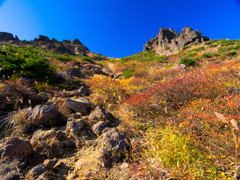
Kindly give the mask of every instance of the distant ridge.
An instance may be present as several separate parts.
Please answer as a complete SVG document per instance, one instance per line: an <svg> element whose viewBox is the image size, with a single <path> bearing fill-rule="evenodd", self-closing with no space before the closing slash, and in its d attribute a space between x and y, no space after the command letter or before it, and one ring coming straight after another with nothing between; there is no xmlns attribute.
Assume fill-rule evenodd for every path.
<svg viewBox="0 0 240 180"><path fill-rule="evenodd" d="M55 39L50 40L47 36L39 35L39 38L35 38L34 40L28 41L25 40L21 41L16 35L14 38L13 34L6 32L0 32L0 43L4 44L19 45L28 45L36 47L41 47L47 50L52 51L57 54L62 54L67 53L71 55L75 55L79 54L83 56L87 56L90 52L91 53L88 48L81 43L80 40L76 39L75 39L72 41L68 40L58 41Z"/></svg>
<svg viewBox="0 0 240 180"><path fill-rule="evenodd" d="M161 55L164 54L170 54L175 53L182 49L185 46L191 43L201 43L209 40L209 38L202 35L199 30L194 31L190 28L192 27L187 27L183 28L181 34L180 34L176 31L172 30L172 28L167 29L161 27L159 32L156 36L155 38L152 38L144 45L143 50L145 52L151 50L156 50L156 53Z"/></svg>

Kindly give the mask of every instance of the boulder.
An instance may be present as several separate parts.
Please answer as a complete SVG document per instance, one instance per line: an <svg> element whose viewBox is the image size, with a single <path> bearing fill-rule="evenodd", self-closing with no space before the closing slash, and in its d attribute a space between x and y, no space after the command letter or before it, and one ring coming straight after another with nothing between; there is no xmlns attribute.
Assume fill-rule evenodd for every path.
<svg viewBox="0 0 240 180"><path fill-rule="evenodd" d="M89 90L86 86L81 86L79 89L71 91L64 91L63 94L65 97L82 96L86 96L89 95L90 91Z"/></svg>
<svg viewBox="0 0 240 180"><path fill-rule="evenodd" d="M45 166L50 169L53 169L56 164L57 164L59 160L58 159L54 160L47 159L43 162L44 166Z"/></svg>
<svg viewBox="0 0 240 180"><path fill-rule="evenodd" d="M187 69L186 65L182 64L178 64L172 67L175 69L187 70Z"/></svg>
<svg viewBox="0 0 240 180"><path fill-rule="evenodd" d="M61 72L60 74L59 72L58 78L67 79L71 79L72 77L66 72Z"/></svg>
<svg viewBox="0 0 240 180"><path fill-rule="evenodd" d="M102 147L109 151L113 151L118 152L126 150L130 148L130 147L125 138L123 134L116 132L114 128L110 128L107 132L105 132L100 136Z"/></svg>
<svg viewBox="0 0 240 180"><path fill-rule="evenodd" d="M28 117L28 119L33 122L31 123L44 124L55 118L57 116L58 112L56 108L50 105L38 105L33 108L34 109L29 110L28 114L32 114Z"/></svg>
<svg viewBox="0 0 240 180"><path fill-rule="evenodd" d="M83 76L81 72L79 72L81 71L75 68L69 68L67 72L70 76L75 77L82 77Z"/></svg>
<svg viewBox="0 0 240 180"><path fill-rule="evenodd" d="M44 131L42 130L37 130L39 131L35 131L30 141L32 145L36 148L36 150L40 155L44 155L48 157L49 158L51 158L62 155L64 152L63 146L61 142L59 140L57 136L57 132L53 130Z"/></svg>
<svg viewBox="0 0 240 180"><path fill-rule="evenodd" d="M49 93L42 92L42 93L37 94L36 96L36 100L38 104L44 104L53 96Z"/></svg>
<svg viewBox="0 0 240 180"><path fill-rule="evenodd" d="M68 118L67 122L66 129L72 133L75 134L79 133L84 127L86 123L84 120L80 119L81 120L76 120L72 118Z"/></svg>
<svg viewBox="0 0 240 180"><path fill-rule="evenodd" d="M2 140L2 147L0 149L0 154L1 158L7 157L9 158L13 158L15 156L27 156L33 153L33 149L31 144L27 141L24 141L16 137L8 137Z"/></svg>
<svg viewBox="0 0 240 180"><path fill-rule="evenodd" d="M90 104L91 105L89 101L87 99L81 98L77 100L76 99L72 100L74 99L68 99L65 101L65 105L68 106L66 107L76 112L81 112L79 113L83 114L87 113L88 108L90 108Z"/></svg>
<svg viewBox="0 0 240 180"><path fill-rule="evenodd" d="M102 131L107 127L109 126L109 121L102 121L104 122L99 122L92 126L92 130L94 134L99 135L97 136L101 135Z"/></svg>
<svg viewBox="0 0 240 180"><path fill-rule="evenodd" d="M21 77L18 79L20 83L24 84L28 84L33 83L36 81L34 79L25 77Z"/></svg>
<svg viewBox="0 0 240 180"><path fill-rule="evenodd" d="M20 180L20 175L15 173L12 173L7 175L4 177L0 179L2 180Z"/></svg>
<svg viewBox="0 0 240 180"><path fill-rule="evenodd" d="M36 166L31 169L29 175L30 173L31 178L35 179L45 172L47 171L47 167L45 166L43 165L45 164L40 164Z"/></svg>
<svg viewBox="0 0 240 180"><path fill-rule="evenodd" d="M89 90L86 86L82 86L77 90L79 94L80 95L85 96L89 95L90 91Z"/></svg>
<svg viewBox="0 0 240 180"><path fill-rule="evenodd" d="M112 120L113 117L112 114L106 111L102 108L98 106L98 107L95 108L94 111L93 110L89 116L89 119L94 122L109 120Z"/></svg>

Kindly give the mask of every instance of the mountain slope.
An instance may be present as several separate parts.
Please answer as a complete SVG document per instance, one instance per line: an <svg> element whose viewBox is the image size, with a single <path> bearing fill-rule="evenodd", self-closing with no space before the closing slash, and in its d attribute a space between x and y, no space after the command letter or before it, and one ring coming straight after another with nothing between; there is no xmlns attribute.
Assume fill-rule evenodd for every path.
<svg viewBox="0 0 240 180"><path fill-rule="evenodd" d="M174 34L167 43L168 35L160 41L160 35L147 45L144 51L131 56L119 59L108 58L92 53L77 40L58 42L41 36L33 41L21 41L9 34L2 35L0 50L1 81L0 86L0 168L0 178L4 178L75 179L167 179L171 178L188 179L237 179L239 175L238 164L239 146L240 96L240 40L208 40L198 32L193 31L189 28L184 28L188 35L182 36L171 30L162 29L160 34L170 31ZM47 48L59 45L64 46L63 51L55 51L56 48ZM173 41L178 42L179 47L175 47ZM158 53L162 47L164 54ZM156 44L158 39L163 45Z"/></svg>

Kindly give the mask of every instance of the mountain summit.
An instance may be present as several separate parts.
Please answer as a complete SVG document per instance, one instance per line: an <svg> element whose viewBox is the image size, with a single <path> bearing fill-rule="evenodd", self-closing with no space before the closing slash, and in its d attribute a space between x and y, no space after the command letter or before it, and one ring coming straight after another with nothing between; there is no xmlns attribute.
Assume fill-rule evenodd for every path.
<svg viewBox="0 0 240 180"><path fill-rule="evenodd" d="M156 50L156 53L161 55L164 54L168 54L177 53L183 47L191 43L198 42L196 43L201 43L209 40L209 38L202 35L199 30L194 31L191 27L184 27L180 35L177 31L175 31L171 28L167 29L161 27L159 32L156 36L155 38L151 38L144 46L143 51L144 49L144 52L151 50Z"/></svg>

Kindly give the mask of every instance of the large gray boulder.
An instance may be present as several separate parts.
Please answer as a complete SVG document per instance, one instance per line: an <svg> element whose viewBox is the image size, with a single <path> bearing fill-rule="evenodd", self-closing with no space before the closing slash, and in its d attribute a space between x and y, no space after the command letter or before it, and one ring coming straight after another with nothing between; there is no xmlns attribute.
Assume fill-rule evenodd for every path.
<svg viewBox="0 0 240 180"><path fill-rule="evenodd" d="M72 100L74 99L67 99L65 102L66 107L74 111L75 112L81 112L79 113L83 114L87 113L87 111L91 104L87 99L81 98L77 100L76 99Z"/></svg>

